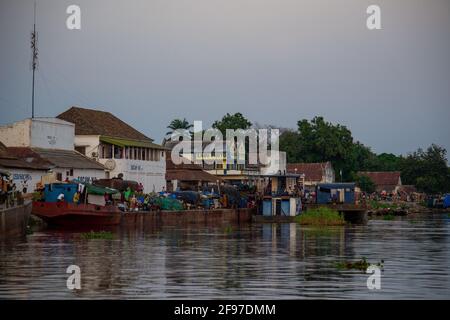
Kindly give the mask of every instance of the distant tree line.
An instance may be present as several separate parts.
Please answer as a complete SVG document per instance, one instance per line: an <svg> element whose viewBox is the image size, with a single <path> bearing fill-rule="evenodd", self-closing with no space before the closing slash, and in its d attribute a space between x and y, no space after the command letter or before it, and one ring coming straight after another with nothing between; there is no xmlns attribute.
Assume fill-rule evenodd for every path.
<svg viewBox="0 0 450 320"><path fill-rule="evenodd" d="M447 160L446 149L434 144L424 150L420 149L407 155L395 155L391 153L376 154L368 147L353 138L351 131L345 126L328 122L322 117L316 117L311 120L304 119L298 121L296 130L282 130L280 137L280 150L286 152L288 162L320 162L331 161L335 170L337 180L348 181L355 181L366 191L374 190L373 182L367 177L357 177L357 171L400 171L403 184L414 185L420 191L431 193L450 192L450 171ZM213 127L218 129L225 133L225 129L249 129L253 124L240 113L231 114L227 113L222 119L214 122ZM185 120L176 119L167 127L173 130L178 128L191 129L190 123Z"/></svg>

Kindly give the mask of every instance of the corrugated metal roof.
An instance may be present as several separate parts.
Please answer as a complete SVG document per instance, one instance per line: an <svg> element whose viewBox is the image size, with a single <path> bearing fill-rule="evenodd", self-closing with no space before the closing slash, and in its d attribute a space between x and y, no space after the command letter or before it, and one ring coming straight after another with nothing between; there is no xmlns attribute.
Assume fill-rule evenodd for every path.
<svg viewBox="0 0 450 320"><path fill-rule="evenodd" d="M115 145L121 147L129 146L136 147L150 148L155 149L166 150L168 149L162 146L161 146L149 141L145 141L128 139L115 138L115 137L100 136L100 141Z"/></svg>
<svg viewBox="0 0 450 320"><path fill-rule="evenodd" d="M2 143L0 146L0 166L7 168L17 168L34 170L48 170L54 166L50 163L42 159L28 148L16 147L11 147L7 148Z"/></svg>
<svg viewBox="0 0 450 320"><path fill-rule="evenodd" d="M63 168L86 169L94 169L103 170L105 169L103 165L87 157L76 151L72 150L49 149L33 148L31 149L38 154L42 158L48 161L53 164L57 167Z"/></svg>

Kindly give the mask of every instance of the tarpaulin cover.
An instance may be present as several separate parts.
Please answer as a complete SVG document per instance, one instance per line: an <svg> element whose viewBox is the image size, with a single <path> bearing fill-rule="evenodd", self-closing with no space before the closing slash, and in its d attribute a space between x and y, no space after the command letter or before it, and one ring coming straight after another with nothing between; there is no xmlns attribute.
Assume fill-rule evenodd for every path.
<svg viewBox="0 0 450 320"><path fill-rule="evenodd" d="M162 210L179 211L184 209L183 205L182 204L179 200L175 199L167 198L156 198L154 202L157 206L159 206Z"/></svg>
<svg viewBox="0 0 450 320"><path fill-rule="evenodd" d="M172 195L175 198L191 204L195 204L199 201L200 197L199 193L194 191L176 191L178 192L173 192Z"/></svg>
<svg viewBox="0 0 450 320"><path fill-rule="evenodd" d="M443 206L445 208L450 208L450 194L446 194L444 197Z"/></svg>
<svg viewBox="0 0 450 320"><path fill-rule="evenodd" d="M99 195L110 194L115 194L119 192L118 190L110 188L104 187L88 184L86 184L87 192L89 194Z"/></svg>

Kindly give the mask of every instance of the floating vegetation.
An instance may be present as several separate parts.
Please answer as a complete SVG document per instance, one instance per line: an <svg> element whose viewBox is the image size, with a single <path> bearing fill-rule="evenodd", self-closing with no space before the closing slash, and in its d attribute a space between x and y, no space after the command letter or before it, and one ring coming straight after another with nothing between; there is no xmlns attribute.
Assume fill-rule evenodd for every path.
<svg viewBox="0 0 450 320"><path fill-rule="evenodd" d="M397 209L398 207L398 205L394 203L385 203L374 200L370 200L369 203L369 204L371 208L376 210L381 209Z"/></svg>
<svg viewBox="0 0 450 320"><path fill-rule="evenodd" d="M383 219L386 220L394 220L395 216L392 214L387 214L383 216Z"/></svg>
<svg viewBox="0 0 450 320"><path fill-rule="evenodd" d="M343 226L310 226L312 227L305 228L304 227L303 232L306 237L315 237L322 236L327 237L334 236L338 236L343 232L344 228Z"/></svg>
<svg viewBox="0 0 450 320"><path fill-rule="evenodd" d="M316 209L309 210L296 217L296 222L297 222L303 225L326 226L335 226L344 225L345 221L343 217L336 211L332 209L324 207L320 207Z"/></svg>
<svg viewBox="0 0 450 320"><path fill-rule="evenodd" d="M108 231L101 231L97 232L92 231L85 233L81 233L81 237L84 239L102 239L109 240L114 239L114 237L112 233Z"/></svg>
<svg viewBox="0 0 450 320"><path fill-rule="evenodd" d="M354 262L340 262L336 263L336 267L339 269L349 269L347 270L354 269L366 271L369 266L374 265L378 266L378 267L382 268L384 264L384 259L379 262L375 264L371 263L367 261L366 257L362 257L361 260Z"/></svg>
<svg viewBox="0 0 450 320"><path fill-rule="evenodd" d="M229 234L231 234L233 231L233 227L230 225L226 227L225 226L224 233Z"/></svg>

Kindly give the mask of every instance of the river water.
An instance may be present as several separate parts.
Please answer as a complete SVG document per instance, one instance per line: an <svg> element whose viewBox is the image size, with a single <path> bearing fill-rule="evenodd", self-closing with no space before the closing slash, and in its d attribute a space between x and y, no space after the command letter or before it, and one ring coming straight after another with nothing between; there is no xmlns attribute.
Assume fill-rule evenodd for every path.
<svg viewBox="0 0 450 320"><path fill-rule="evenodd" d="M0 242L0 299L72 299L76 298L115 299L121 298L132 299L330 299L450 299L450 217L446 214L417 214L392 220L374 219L365 225L325 228L314 228L291 224L251 224L214 227L198 226L176 227L131 227L113 230L114 240L85 240L78 231L43 230L21 239ZM363 271L337 268L337 262L355 261L365 257L371 264L385 260L380 279L381 289L372 291L367 288L368 275ZM69 290L66 285L68 265L78 265L81 270L81 290Z"/></svg>

